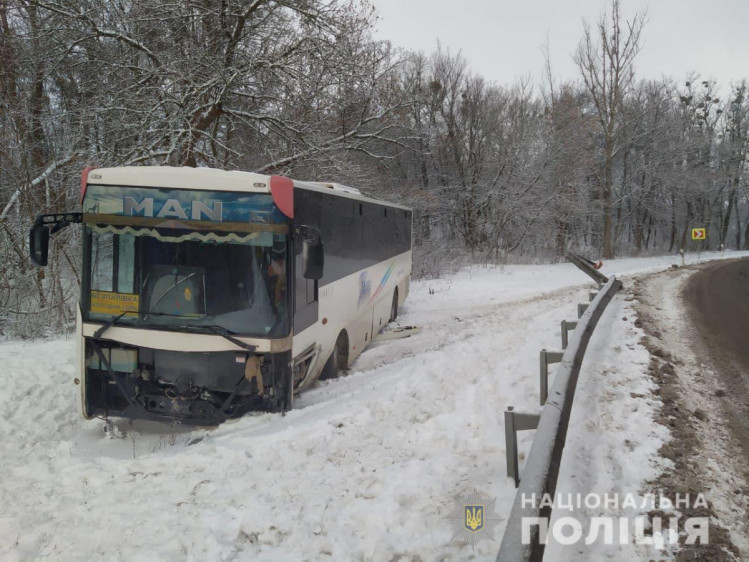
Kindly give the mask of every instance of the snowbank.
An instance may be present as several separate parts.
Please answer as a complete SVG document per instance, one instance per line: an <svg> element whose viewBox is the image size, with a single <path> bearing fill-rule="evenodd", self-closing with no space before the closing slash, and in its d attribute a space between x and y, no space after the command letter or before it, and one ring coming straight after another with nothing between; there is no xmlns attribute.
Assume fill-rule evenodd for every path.
<svg viewBox="0 0 749 562"><path fill-rule="evenodd" d="M230 422L214 430L189 431L158 425L107 424L78 418L72 340L0 343L2 423L0 427L0 557L11 560L48 559L75 560L96 556L132 560L432 560L495 559L498 542L481 541L476 548L451 543L452 529L448 519L455 496L466 496L474 490L497 498L497 514L506 518L516 490L505 474L503 412L508 405L527 412L538 411L538 350L559 347L559 320L575 317L576 303L587 301L588 279L572 265L471 268L449 278L414 283L400 322L423 326L423 332L411 338L375 344L362 355L347 378L326 382L302 395L289 415L259 414ZM649 398L632 405L630 393L646 393L644 356L637 331L620 319L631 314L619 296L600 323L582 373L569 441L577 447L570 475L605 488L621 487L633 492L654 470L649 460L665 435L637 429L650 424L654 405ZM668 268L680 258L615 260L603 266L606 273L631 274ZM617 446L623 438L633 442L637 456L633 468L620 468L633 451ZM520 452L528 452L533 431L520 433ZM503 522L494 535L501 538Z"/></svg>

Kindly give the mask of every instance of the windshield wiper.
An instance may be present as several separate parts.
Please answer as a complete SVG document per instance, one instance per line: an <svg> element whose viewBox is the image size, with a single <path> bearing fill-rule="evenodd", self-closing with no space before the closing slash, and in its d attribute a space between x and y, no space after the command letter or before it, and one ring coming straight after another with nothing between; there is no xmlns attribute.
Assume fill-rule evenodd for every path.
<svg viewBox="0 0 749 562"><path fill-rule="evenodd" d="M178 314L162 312L147 312L144 316L160 316L172 317L177 318L190 319L201 320L207 316L203 314L197 315L194 318L190 316L183 314Z"/></svg>
<svg viewBox="0 0 749 562"><path fill-rule="evenodd" d="M182 330L189 330L202 329L207 330L226 339L232 343L248 351L253 352L258 348L256 346L246 343L234 337L237 333L218 325L188 324L189 325L167 326L158 326L158 328L167 329L172 328ZM109 327L126 313L123 313L98 330L93 336L97 338ZM177 317L185 318L181 315L159 312L153 312L148 315L158 316ZM199 320L206 317L204 316L195 320Z"/></svg>
<svg viewBox="0 0 749 562"><path fill-rule="evenodd" d="M180 329L205 329L224 338L234 344L250 352L254 352L258 347L247 343L233 337L237 333L218 325L205 325L197 324L195 325L176 326Z"/></svg>
<svg viewBox="0 0 749 562"><path fill-rule="evenodd" d="M133 311L126 311L111 319L95 331L91 340L89 340L90 344L111 380L118 388L121 393L132 407L147 413L147 411L136 399L136 398L124 384L122 380L115 373L110 362L97 342L99 341L104 332L112 326L127 313Z"/></svg>
<svg viewBox="0 0 749 562"><path fill-rule="evenodd" d="M105 331L109 328L117 323L117 321L127 314L127 313L132 311L126 311L113 318L94 332L93 337L94 339L99 340Z"/></svg>
<svg viewBox="0 0 749 562"><path fill-rule="evenodd" d="M217 325L206 325L205 328L224 338L234 344L248 351L253 352L257 349L257 346L251 345L231 336L236 333Z"/></svg>

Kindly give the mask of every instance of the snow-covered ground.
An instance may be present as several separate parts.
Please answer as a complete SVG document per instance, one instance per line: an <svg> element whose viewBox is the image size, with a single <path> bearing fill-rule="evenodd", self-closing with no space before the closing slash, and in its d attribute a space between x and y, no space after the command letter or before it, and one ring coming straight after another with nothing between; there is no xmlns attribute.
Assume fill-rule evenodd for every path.
<svg viewBox="0 0 749 562"><path fill-rule="evenodd" d="M546 550L545 559L553 562L654 560L667 558L668 551L661 552L651 546L636 544L634 522L653 507L642 509L643 501L647 502L647 493L658 493L645 483L654 480L669 464L657 454L660 446L670 438L666 426L653 423L660 401L652 392L657 387L650 377L644 375L650 362L650 353L639 342L644 332L634 326L635 312L626 290L611 301L595 331L587 350L570 421L570 427L556 491L568 505L575 504L575 510L554 509L551 522L570 516L581 523L586 538L595 518L604 518L617 523L614 544L605 544L603 532L590 546L585 544L584 539L573 545L563 546L552 540ZM618 539L620 518L627 518L630 538L624 545ZM584 498L590 494L589 507L583 499L581 509L576 505L578 496ZM604 504L607 497L618 500L618 505ZM628 497L637 505L623 507Z"/></svg>
<svg viewBox="0 0 749 562"><path fill-rule="evenodd" d="M588 279L571 264L468 269L448 278L415 282L399 321L424 327L416 337L373 344L358 360L347 378L326 382L300 396L290 414L255 414L211 430L183 430L166 426L119 423L109 430L103 421L78 418L73 339L0 343L2 421L0 428L0 558L11 560L75 560L91 558L131 560L494 560L499 542L482 541L475 547L451 543L453 499L476 491L497 498L496 513L507 517L516 491L505 473L503 412L509 404L525 412L538 412L538 353L541 348L559 348L559 320L575 318L577 302L587 302ZM579 382L561 489L635 493L659 468L655 452L667 435L651 426L657 403L648 395L647 358L623 293L612 301L592 339ZM624 277L667 268L679 257L611 260L603 270ZM534 431L519 434L521 455L528 451ZM621 549L610 556L630 560L641 551ZM496 539L503 533L504 521L497 526Z"/></svg>

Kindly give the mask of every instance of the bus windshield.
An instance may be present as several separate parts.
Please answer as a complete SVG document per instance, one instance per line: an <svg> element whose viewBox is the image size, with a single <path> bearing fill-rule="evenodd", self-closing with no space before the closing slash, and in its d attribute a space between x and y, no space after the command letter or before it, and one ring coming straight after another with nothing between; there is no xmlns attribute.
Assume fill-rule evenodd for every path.
<svg viewBox="0 0 749 562"><path fill-rule="evenodd" d="M85 275L83 282L82 306L86 320L107 321L122 314L117 324L206 332L217 329L233 334L262 337L282 337L288 335L290 327L287 300L287 233L267 231L235 232L99 223L99 217L92 217L84 228Z"/></svg>

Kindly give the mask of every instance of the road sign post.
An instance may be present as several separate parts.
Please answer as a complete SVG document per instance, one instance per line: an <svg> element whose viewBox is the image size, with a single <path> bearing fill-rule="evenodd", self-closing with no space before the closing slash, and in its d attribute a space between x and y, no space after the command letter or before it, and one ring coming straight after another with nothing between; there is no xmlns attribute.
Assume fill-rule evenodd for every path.
<svg viewBox="0 0 749 562"><path fill-rule="evenodd" d="M706 228L703 227L699 228L692 228L692 239L698 241L698 259L700 258L701 254L702 247L706 238Z"/></svg>

